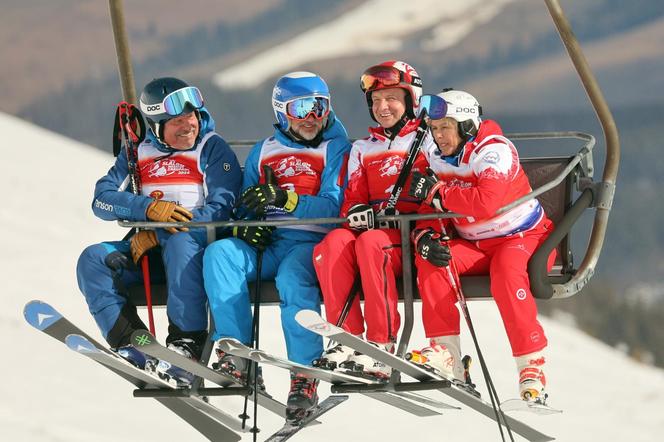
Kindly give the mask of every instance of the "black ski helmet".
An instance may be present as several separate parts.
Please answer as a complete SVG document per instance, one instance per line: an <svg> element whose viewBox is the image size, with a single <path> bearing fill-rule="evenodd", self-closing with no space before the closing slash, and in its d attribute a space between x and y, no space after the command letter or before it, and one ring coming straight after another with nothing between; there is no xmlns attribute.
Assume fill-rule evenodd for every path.
<svg viewBox="0 0 664 442"><path fill-rule="evenodd" d="M174 77L164 77L154 79L144 86L139 102L141 110L153 133L159 142L166 144L163 140L163 124L167 121L177 116L167 113L162 104L165 98L170 94L181 89L190 87L186 82ZM190 102L185 103L181 114L197 111L202 106L202 97L200 98L201 106L197 107ZM200 123L200 116L197 112L196 114Z"/></svg>

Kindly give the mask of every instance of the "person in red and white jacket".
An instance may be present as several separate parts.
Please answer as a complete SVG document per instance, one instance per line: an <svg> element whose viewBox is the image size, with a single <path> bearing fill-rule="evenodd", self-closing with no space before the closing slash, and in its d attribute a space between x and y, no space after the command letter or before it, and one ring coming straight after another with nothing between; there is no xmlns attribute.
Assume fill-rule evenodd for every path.
<svg viewBox="0 0 664 442"><path fill-rule="evenodd" d="M364 315L360 307L359 297L355 299L342 328L360 337L366 329L367 340L389 351L393 350L401 320L397 309L398 296L395 277L401 274L402 265L400 231L392 226L374 225L374 214L383 214L416 133L419 122L414 113L422 92L421 81L416 71L409 65L400 61L388 61L367 69L362 76L361 85L366 97L371 117L380 125L369 129L370 136L356 141L353 145L348 163L348 182L339 216L348 218L348 226L333 230L314 250L314 266L320 283L328 322L337 323L344 305L351 294L354 281L359 277L365 301ZM389 377L391 371L389 367L364 355L354 353L349 347L338 345L325 352L319 362L322 367L333 369L343 363L378 377ZM409 179L394 208L397 213L416 213L420 205L420 201L407 195ZM411 170L424 171L427 165L425 155L419 153ZM428 135L423 143L434 143Z"/></svg>
<svg viewBox="0 0 664 442"><path fill-rule="evenodd" d="M412 235L416 250L417 283L423 303L423 319L426 336L430 339L430 345L419 352L429 364L449 378L463 379L460 345L460 315L456 307L457 295L451 280L461 274L477 275L489 273L491 280L491 292L502 317L519 373L520 396L525 400L546 400L543 349L547 346L547 339L537 317L537 306L530 290L527 267L530 257L546 238L554 226L537 199L528 200L507 211L497 214L498 209L531 192L529 181L520 165L518 153L512 142L503 136L500 126L494 121L480 119L481 108L475 97L464 91L447 90L438 95L447 102L447 117L428 121L436 146L427 152L430 168L426 173L414 172L409 195L424 201L421 212L450 211L466 216L459 218L419 221ZM447 241L445 227L453 225L458 237ZM549 269L555 258L555 250L549 257Z"/></svg>

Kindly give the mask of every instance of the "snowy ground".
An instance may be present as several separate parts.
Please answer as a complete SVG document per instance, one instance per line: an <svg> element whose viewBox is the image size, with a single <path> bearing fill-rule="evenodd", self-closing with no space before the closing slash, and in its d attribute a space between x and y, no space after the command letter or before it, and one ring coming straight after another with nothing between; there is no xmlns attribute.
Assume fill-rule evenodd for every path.
<svg viewBox="0 0 664 442"><path fill-rule="evenodd" d="M0 131L11 136L13 144L3 142L1 186L7 191L0 207L0 242L3 251L0 264L4 308L0 312L0 335L4 337L0 378L6 382L0 407L0 441L86 441L205 440L198 433L151 399L133 399L130 385L27 325L22 316L23 305L31 299L47 300L95 337L100 337L75 284L75 264L79 253L87 244L123 236L123 228L94 219L89 206L95 181L112 163L111 156L0 113ZM547 372L551 405L565 410L560 416L514 415L563 442L584 440L646 442L662 440L664 432L664 371L633 362L617 351L559 322L542 320L551 342ZM325 424L302 431L293 441L377 440L388 441L409 440L416 434L418 440L500 440L495 423L471 410L445 411L443 416L419 420L364 397L354 396L349 401L322 418ZM494 303L477 301L469 307L496 386L503 401L516 395L516 372ZM283 355L284 349L276 306L264 309L261 340L267 350ZM288 379L284 370L265 368L267 387L278 397L285 397ZM279 427L280 421L266 412L260 414L261 440ZM230 411L241 411L239 400L213 399ZM411 343L423 344L421 327L416 327ZM465 351L473 354L469 337L464 336ZM474 370L476 382L482 384L477 363ZM330 389L322 384L321 393L326 396ZM439 392L429 394L445 401ZM163 322L163 310L156 313Z"/></svg>
<svg viewBox="0 0 664 442"><path fill-rule="evenodd" d="M370 0L331 21L306 31L287 41L218 73L212 80L221 88L235 89L239 88L250 89L270 78L277 77L299 65L316 61L353 55L383 53L401 49L406 36L420 30L433 28L432 36L421 44L423 50L438 51L454 45L475 27L490 20L507 4L514 0L447 0L443 2L436 0L419 0L416 4L394 0Z"/></svg>

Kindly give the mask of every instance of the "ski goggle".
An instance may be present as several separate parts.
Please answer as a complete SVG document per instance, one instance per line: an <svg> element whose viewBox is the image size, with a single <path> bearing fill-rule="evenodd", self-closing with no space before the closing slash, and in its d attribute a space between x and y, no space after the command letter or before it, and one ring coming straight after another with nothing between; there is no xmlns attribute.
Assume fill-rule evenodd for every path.
<svg viewBox="0 0 664 442"><path fill-rule="evenodd" d="M288 117L295 120L305 120L309 115L313 115L317 119L321 119L328 115L330 111L330 103L328 97L317 96L312 97L305 97L296 99L285 103L285 112Z"/></svg>
<svg viewBox="0 0 664 442"><path fill-rule="evenodd" d="M436 120L444 118L447 112L447 102L442 98L436 95L430 95L422 95L419 102L418 111L419 117L425 114L427 125L430 120Z"/></svg>
<svg viewBox="0 0 664 442"><path fill-rule="evenodd" d="M198 88L190 86L174 91L166 96L161 103L150 105L146 105L141 102L141 110L147 115L157 115L165 113L171 116L177 116L183 113L188 104L195 109L199 109L202 108L204 103L203 98Z"/></svg>
<svg viewBox="0 0 664 442"><path fill-rule="evenodd" d="M401 84L406 84L410 85L421 86L421 81L419 77L409 75L407 79L402 71L390 66L377 65L369 68L365 71L361 77L361 90L366 93L382 87L395 87Z"/></svg>

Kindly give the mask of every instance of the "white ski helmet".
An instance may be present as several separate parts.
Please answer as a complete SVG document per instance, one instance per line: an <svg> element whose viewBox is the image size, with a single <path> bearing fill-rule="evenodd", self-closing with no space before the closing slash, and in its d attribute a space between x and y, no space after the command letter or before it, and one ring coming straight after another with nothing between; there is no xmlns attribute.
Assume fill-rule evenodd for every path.
<svg viewBox="0 0 664 442"><path fill-rule="evenodd" d="M449 89L445 89L437 95L447 102L447 110L446 117L452 118L458 122L459 135L466 141L477 134L481 121L482 109L475 97L465 91Z"/></svg>

